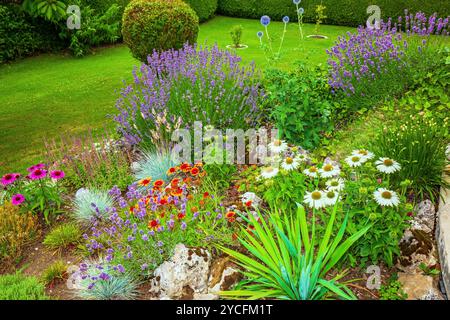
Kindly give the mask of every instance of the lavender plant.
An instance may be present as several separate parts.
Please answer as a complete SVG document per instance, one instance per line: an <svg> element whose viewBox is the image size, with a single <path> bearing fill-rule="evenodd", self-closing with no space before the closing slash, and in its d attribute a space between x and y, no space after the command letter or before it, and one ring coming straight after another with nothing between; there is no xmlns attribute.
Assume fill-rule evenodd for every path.
<svg viewBox="0 0 450 320"><path fill-rule="evenodd" d="M439 39L431 39L430 35L448 35L448 18L444 19L432 15L428 18L421 12L414 15L406 13L406 18L399 17L394 24L391 18L386 22L381 21L380 29L359 27L356 34L348 32L346 37L339 37L334 47L326 51L331 58L327 61L330 67L329 84L335 92L340 92L347 96L351 105L367 107L372 106L381 101L404 91L411 80L415 78L417 73L427 69L428 63L434 54L435 46L429 46L430 41L439 41Z"/></svg>
<svg viewBox="0 0 450 320"><path fill-rule="evenodd" d="M199 48L195 46L185 45L183 49L166 51L161 53L155 52L148 57L147 64L142 64L139 70L133 70L134 82L122 89L121 95L116 104L119 113L114 118L118 125L118 131L132 144L140 143L144 147L153 149L157 146L168 146L172 131L179 128L191 128L194 121L200 121L205 125L213 125L217 128L248 128L256 124L261 116L261 111L258 106L258 102L263 96L254 64L247 66L240 66L241 58L231 52L220 50L216 45L212 47Z"/></svg>

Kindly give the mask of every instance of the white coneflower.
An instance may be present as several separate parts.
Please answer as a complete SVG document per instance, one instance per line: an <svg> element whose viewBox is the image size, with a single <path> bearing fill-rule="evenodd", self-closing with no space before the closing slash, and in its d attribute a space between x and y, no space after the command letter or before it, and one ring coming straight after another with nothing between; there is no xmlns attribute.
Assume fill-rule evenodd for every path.
<svg viewBox="0 0 450 320"><path fill-rule="evenodd" d="M394 160L389 158L381 158L375 162L376 167L379 171L383 173L390 174L400 170L401 168L400 164Z"/></svg>
<svg viewBox="0 0 450 320"><path fill-rule="evenodd" d="M288 147L287 143L281 140L277 139L276 139L268 145L270 151L277 154L286 151Z"/></svg>
<svg viewBox="0 0 450 320"><path fill-rule="evenodd" d="M374 197L377 203L382 206L397 206L400 202L397 194L393 191L388 190L384 188L378 188L374 193Z"/></svg>
<svg viewBox="0 0 450 320"><path fill-rule="evenodd" d="M290 157L286 157L281 164L281 167L286 170L288 171L297 169L298 168L300 164L297 160Z"/></svg>
<svg viewBox="0 0 450 320"><path fill-rule="evenodd" d="M339 199L339 195L337 191L333 190L328 190L323 193L325 193L324 202L325 206L332 206L336 204L336 203Z"/></svg>
<svg viewBox="0 0 450 320"><path fill-rule="evenodd" d="M324 164L321 169L319 169L320 176L324 178L330 178L339 175L340 171L340 169L338 166L331 163L324 163Z"/></svg>
<svg viewBox="0 0 450 320"><path fill-rule="evenodd" d="M297 161L301 163L306 162L310 159L309 158L307 154L305 153L300 153L295 157Z"/></svg>
<svg viewBox="0 0 450 320"><path fill-rule="evenodd" d="M350 155L352 156L347 157L345 160L350 167L358 167L360 166L367 161L367 159L360 156Z"/></svg>
<svg viewBox="0 0 450 320"><path fill-rule="evenodd" d="M375 155L371 152L365 149L357 149L359 150L355 150L352 152L352 156L358 156L367 160L369 160L373 158L374 156Z"/></svg>
<svg viewBox="0 0 450 320"><path fill-rule="evenodd" d="M326 184L328 188L328 190L339 191L343 190L345 185L344 180L340 178L335 178L327 181Z"/></svg>
<svg viewBox="0 0 450 320"><path fill-rule="evenodd" d="M305 203L311 208L319 209L320 208L325 207L325 196L324 192L319 190L314 190L316 191L310 192L306 191L306 193L304 197L304 203Z"/></svg>
<svg viewBox="0 0 450 320"><path fill-rule="evenodd" d="M308 176L314 178L318 176L318 171L317 167L313 166L312 166L308 168L304 170L303 169L303 173Z"/></svg>
<svg viewBox="0 0 450 320"><path fill-rule="evenodd" d="M261 169L261 177L265 179L269 179L274 177L278 174L279 170L278 168L275 168L271 166L269 166Z"/></svg>

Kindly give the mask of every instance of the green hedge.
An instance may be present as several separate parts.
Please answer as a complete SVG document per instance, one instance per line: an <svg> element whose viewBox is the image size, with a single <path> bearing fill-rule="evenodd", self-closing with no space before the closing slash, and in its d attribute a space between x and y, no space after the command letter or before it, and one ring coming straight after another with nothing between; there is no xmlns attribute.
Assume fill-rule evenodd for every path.
<svg viewBox="0 0 450 320"><path fill-rule="evenodd" d="M218 0L183 0L187 3L192 7L197 14L200 22L203 22L209 19L213 16L216 11L218 7Z"/></svg>
<svg viewBox="0 0 450 320"><path fill-rule="evenodd" d="M97 14L100 14L105 12L114 4L119 4L121 13L122 15L125 9L125 8L131 0L81 0L82 5L88 6L95 10Z"/></svg>
<svg viewBox="0 0 450 320"><path fill-rule="evenodd" d="M0 5L0 64L20 58L28 56L38 52L44 52L63 48L63 42L59 39L57 30L53 24L38 18L31 18L20 9L20 6L11 4L9 5Z"/></svg>
<svg viewBox="0 0 450 320"><path fill-rule="evenodd" d="M368 6L375 4L380 7L383 20L389 17L397 17L404 14L404 9L409 9L410 12L424 11L427 15L437 12L439 16L443 17L450 14L450 0L379 0L375 1L371 0L303 0L299 5L305 9L304 22L315 22L315 7L322 2L327 8L325 14L329 17L325 20L325 24L353 26L357 26L365 24L369 15L366 12ZM223 15L247 18L258 18L264 15L268 15L275 20L281 20L283 16L287 15L296 21L296 7L291 0L219 0L219 5L218 12Z"/></svg>

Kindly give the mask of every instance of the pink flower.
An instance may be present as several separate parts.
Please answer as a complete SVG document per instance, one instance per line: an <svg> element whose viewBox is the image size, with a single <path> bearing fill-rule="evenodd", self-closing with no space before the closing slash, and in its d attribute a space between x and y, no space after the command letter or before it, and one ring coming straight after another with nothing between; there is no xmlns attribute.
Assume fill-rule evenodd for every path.
<svg viewBox="0 0 450 320"><path fill-rule="evenodd" d="M38 169L44 169L45 167L46 166L42 163L38 163L40 164L37 164L28 168L27 167L27 171L31 173L32 172Z"/></svg>
<svg viewBox="0 0 450 320"><path fill-rule="evenodd" d="M51 171L50 174L51 178L57 180L61 179L65 177L65 175L64 171L58 170L54 170L56 171Z"/></svg>
<svg viewBox="0 0 450 320"><path fill-rule="evenodd" d="M30 173L29 178L32 180L36 180L41 179L46 177L47 173L47 171L43 169L36 169Z"/></svg>
<svg viewBox="0 0 450 320"><path fill-rule="evenodd" d="M15 182L20 176L20 174L14 173L8 173L10 174L5 174L2 178L0 182L5 186L6 186Z"/></svg>
<svg viewBox="0 0 450 320"><path fill-rule="evenodd" d="M12 197L12 204L16 206L21 204L25 201L25 197L21 194L17 194Z"/></svg>

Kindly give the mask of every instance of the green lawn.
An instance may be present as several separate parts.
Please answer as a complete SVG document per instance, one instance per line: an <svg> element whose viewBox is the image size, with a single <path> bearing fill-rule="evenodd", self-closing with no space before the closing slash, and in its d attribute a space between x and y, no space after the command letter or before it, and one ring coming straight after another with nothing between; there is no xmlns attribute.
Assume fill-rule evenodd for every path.
<svg viewBox="0 0 450 320"><path fill-rule="evenodd" d="M39 160L43 147L43 139L70 133L79 134L104 127L112 127L113 123L106 116L115 112L116 90L122 86L122 80L131 80L131 69L139 63L133 58L124 44L111 47L98 49L95 53L80 59L67 55L45 54L18 61L10 65L0 66L0 174L8 171L19 170ZM256 32L263 29L258 20L238 19L223 17L217 17L201 26L198 42L211 44L218 43L222 48L231 43L229 31L233 25L240 24L244 27L243 42L250 48L238 51L245 62L255 61L258 67L263 68L269 67L267 61L259 46L259 40L256 36ZM326 61L325 49L330 47L338 35L344 34L350 28L333 26L323 26L321 33L330 37L326 40L308 39L299 47L297 24L289 24L286 36L282 60L275 66L287 69L294 60L301 60L316 64ZM276 22L269 25L271 34L275 38L281 34L283 23ZM307 36L313 32L314 25L305 25L304 31Z"/></svg>

